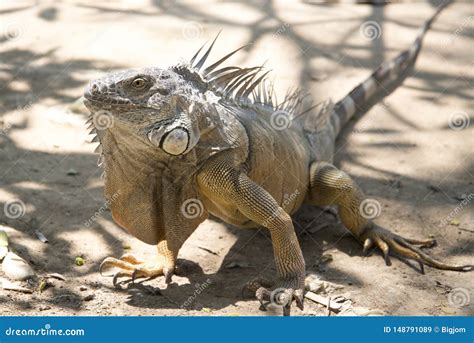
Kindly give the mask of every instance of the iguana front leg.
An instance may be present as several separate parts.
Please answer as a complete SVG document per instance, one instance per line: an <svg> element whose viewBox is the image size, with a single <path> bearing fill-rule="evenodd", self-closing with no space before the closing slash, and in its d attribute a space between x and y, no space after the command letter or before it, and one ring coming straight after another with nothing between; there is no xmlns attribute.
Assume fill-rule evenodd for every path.
<svg viewBox="0 0 474 343"><path fill-rule="evenodd" d="M310 203L320 206L336 204L339 208L339 212L343 223L363 245L364 253L374 245L383 252L387 266L390 265L389 253L391 252L406 258L412 259L420 263L421 272L424 272L423 264L436 268L445 270L466 271L472 270L473 266L469 265L463 266L448 264L435 260L414 245L428 246L432 246L436 243L434 239L419 240L404 238L385 229L377 225L362 215L361 204L365 197L363 193L355 183L347 174L328 163L322 162L314 162L310 168L310 187L309 197Z"/></svg>
<svg viewBox="0 0 474 343"><path fill-rule="evenodd" d="M197 180L199 188L204 195L212 201L230 209L234 209L250 220L270 230L275 259L279 280L277 287L280 291L280 304L284 306L284 313L288 315L293 298L299 307L303 309L303 296L305 269L305 262L294 229L291 218L278 204L270 194L233 165L233 156L225 153L209 161L197 175ZM256 293L257 298L262 302L268 298L270 291L260 286ZM282 293L286 296L281 297Z"/></svg>
<svg viewBox="0 0 474 343"><path fill-rule="evenodd" d="M113 274L113 283L115 287L119 278L125 277L129 279L124 282L134 282L135 278L152 278L163 275L165 278L166 283L170 283L175 269L176 261L179 251L184 243L195 230L207 217L208 213L197 198L194 188L190 183L180 183L180 179L172 180L162 176L161 180L162 184L162 192L160 201L162 202L163 210L156 222L161 222L166 223L163 239L158 242L157 247L158 256L155 261L145 262L140 260L130 254L126 254L119 259L108 257L103 261L100 267L100 272L113 267L120 269L117 273ZM183 205L191 201L191 205L195 205L200 208L188 209Z"/></svg>

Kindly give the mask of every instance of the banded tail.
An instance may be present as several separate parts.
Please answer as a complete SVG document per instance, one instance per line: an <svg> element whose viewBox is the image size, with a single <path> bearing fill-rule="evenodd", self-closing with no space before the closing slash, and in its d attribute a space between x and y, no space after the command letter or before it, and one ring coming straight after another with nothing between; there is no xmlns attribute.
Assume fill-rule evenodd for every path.
<svg viewBox="0 0 474 343"><path fill-rule="evenodd" d="M357 86L343 98L334 105L334 109L331 118L331 123L337 135L345 124L358 112L362 113L368 111L374 104L376 99L380 99L390 94L408 75L415 63L421 48L423 38L433 22L442 10L450 4L452 0L448 0L439 6L435 12L424 24L410 48L402 52L392 60L384 62L364 81Z"/></svg>

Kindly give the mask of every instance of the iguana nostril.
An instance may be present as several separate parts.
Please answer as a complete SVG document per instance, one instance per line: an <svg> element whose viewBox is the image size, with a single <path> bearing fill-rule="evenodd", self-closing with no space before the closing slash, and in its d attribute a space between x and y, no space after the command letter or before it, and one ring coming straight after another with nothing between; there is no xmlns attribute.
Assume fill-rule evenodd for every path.
<svg viewBox="0 0 474 343"><path fill-rule="evenodd" d="M100 89L97 83L93 82L95 83L90 84L89 88L88 89L88 90L91 95L95 95L95 94L99 93Z"/></svg>

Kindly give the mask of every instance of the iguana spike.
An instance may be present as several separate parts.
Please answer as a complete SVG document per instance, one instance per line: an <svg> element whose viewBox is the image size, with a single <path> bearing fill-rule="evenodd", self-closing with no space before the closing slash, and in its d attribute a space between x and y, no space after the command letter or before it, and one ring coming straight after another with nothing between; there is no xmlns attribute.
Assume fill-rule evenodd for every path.
<svg viewBox="0 0 474 343"><path fill-rule="evenodd" d="M95 148L94 153L102 153L102 145L100 144Z"/></svg>
<svg viewBox="0 0 474 343"><path fill-rule="evenodd" d="M262 102L263 104L267 104L268 100L267 98L266 83L267 79L264 79L262 83L260 89L261 87L262 98Z"/></svg>
<svg viewBox="0 0 474 343"><path fill-rule="evenodd" d="M258 85L257 83L256 88L253 93L254 98L254 102L259 103L261 103L261 88L259 83ZM264 82L263 78L261 82Z"/></svg>
<svg viewBox="0 0 474 343"><path fill-rule="evenodd" d="M205 76L211 83L213 78L222 76L225 72L240 70L241 68L239 67L232 66L228 67L225 67L217 70Z"/></svg>
<svg viewBox="0 0 474 343"><path fill-rule="evenodd" d="M254 78L258 75L259 71L256 72L250 75L249 79L244 84L237 92L235 96L235 99L241 100L243 97L243 95L246 91L249 86L252 82Z"/></svg>
<svg viewBox="0 0 474 343"><path fill-rule="evenodd" d="M274 92L274 80L272 80L271 82L270 80L269 86L265 90L267 93L268 98L268 102L267 105L272 106L274 106L274 101L273 100L274 96L276 101L276 97L276 96Z"/></svg>
<svg viewBox="0 0 474 343"><path fill-rule="evenodd" d="M231 86L232 85L236 82L242 77L246 75L250 72L258 68L259 67L254 67L252 68L239 68L239 70L227 74L222 76L220 76L211 81L211 82L220 83L225 83L225 87Z"/></svg>
<svg viewBox="0 0 474 343"><path fill-rule="evenodd" d="M242 72L238 74L237 75L234 79L227 83L225 91L227 92L227 91L231 89L233 90L238 87L242 84L243 80L246 80L248 75L254 73L256 69L257 74L260 68L261 70L261 67L254 67L252 68L246 68L242 69Z"/></svg>
<svg viewBox="0 0 474 343"><path fill-rule="evenodd" d="M192 65L199 54L204 47L207 43L206 41L199 49L191 59L190 61L190 65Z"/></svg>
<svg viewBox="0 0 474 343"><path fill-rule="evenodd" d="M219 76L209 81L210 83L214 83L219 85L223 83L225 87L229 82L232 82L235 78L239 76L244 69L240 68L238 68L238 70L227 73Z"/></svg>
<svg viewBox="0 0 474 343"><path fill-rule="evenodd" d="M215 43L221 32L220 30L219 32L216 36L208 49L204 55L194 67L195 69L200 70L200 69L207 59Z"/></svg>
<svg viewBox="0 0 474 343"><path fill-rule="evenodd" d="M98 135L96 135L96 137L95 135L91 141L91 143L99 142L100 140Z"/></svg>
<svg viewBox="0 0 474 343"><path fill-rule="evenodd" d="M104 161L104 157L105 156L101 155L98 157L97 164L98 166L102 166L102 165Z"/></svg>
<svg viewBox="0 0 474 343"><path fill-rule="evenodd" d="M225 89L226 96L229 95L235 90L244 84L249 78L253 78L258 72L258 71L251 71L242 75L242 77L240 77L238 81L234 82L233 85L230 86Z"/></svg>
<svg viewBox="0 0 474 343"><path fill-rule="evenodd" d="M97 131L95 127L89 131L89 135L97 135Z"/></svg>
<svg viewBox="0 0 474 343"><path fill-rule="evenodd" d="M222 58L210 66L206 68L203 72L204 75L206 75L222 63L236 53L242 49L247 47L251 45L249 44L247 44L233 51Z"/></svg>
<svg viewBox="0 0 474 343"><path fill-rule="evenodd" d="M255 87L259 85L266 76L269 72L270 74L270 70L261 75L256 81L255 81L251 84L247 90L243 93L243 97L248 97L252 92L255 88Z"/></svg>

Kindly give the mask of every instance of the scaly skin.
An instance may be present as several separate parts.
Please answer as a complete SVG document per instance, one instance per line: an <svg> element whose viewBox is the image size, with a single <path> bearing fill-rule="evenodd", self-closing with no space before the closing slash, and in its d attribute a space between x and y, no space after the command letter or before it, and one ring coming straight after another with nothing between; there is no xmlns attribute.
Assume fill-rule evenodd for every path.
<svg viewBox="0 0 474 343"><path fill-rule="evenodd" d="M101 270L111 267L121 268L114 276L114 285L120 277L155 277L163 274L170 283L179 250L191 233L211 214L239 227L264 226L270 231L278 276L276 286L269 290L270 282L250 282L249 286L260 301L273 300L283 305L285 315L289 315L292 299L303 309L305 263L290 216L304 203L320 206L337 204L343 224L363 245L365 251L374 245L381 249L388 264L390 252L439 269L466 271L473 267L446 264L433 259L416 247L432 245L435 241L406 239L392 233L364 217L360 208L365 196L349 176L332 165L335 138L343 125L361 108L378 97L386 95L383 91L393 87L413 65L421 47L421 40L440 9L425 25L413 45L394 60L381 66L367 79L334 106L304 107L304 98L298 93L289 94L281 104L274 104L272 90L266 84L262 67L249 68L227 67L216 70L219 65L239 49L203 70L203 66L215 41L200 60L195 62L201 48L188 64L182 64L166 69L148 68L111 74L90 83L84 95L86 105L92 113L91 122L100 143L106 175L105 190L114 220L141 241L157 245L158 257L154 263L143 262L130 255L117 259L109 257L101 264Z"/></svg>

